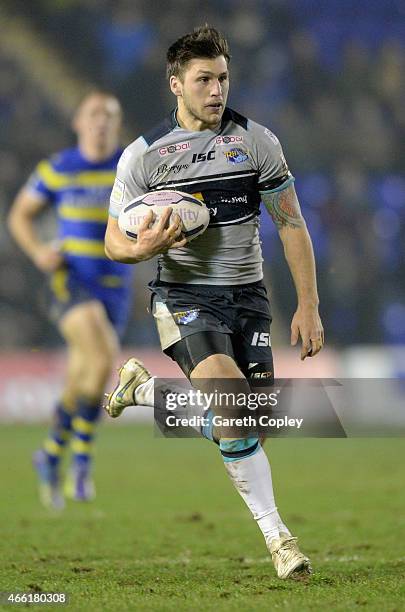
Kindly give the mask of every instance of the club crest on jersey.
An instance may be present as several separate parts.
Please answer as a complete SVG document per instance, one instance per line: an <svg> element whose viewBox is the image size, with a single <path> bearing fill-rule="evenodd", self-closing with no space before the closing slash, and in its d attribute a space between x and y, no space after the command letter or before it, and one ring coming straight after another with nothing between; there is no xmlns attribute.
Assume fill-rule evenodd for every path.
<svg viewBox="0 0 405 612"><path fill-rule="evenodd" d="M238 164L243 162L247 160L249 156L247 152L243 149L238 147L234 147L234 148L224 152L224 154L227 160L227 162L234 164Z"/></svg>
<svg viewBox="0 0 405 612"><path fill-rule="evenodd" d="M185 311L181 311L174 313L173 314L178 324L181 324L186 325L191 322L197 319L200 313L200 309L196 308Z"/></svg>

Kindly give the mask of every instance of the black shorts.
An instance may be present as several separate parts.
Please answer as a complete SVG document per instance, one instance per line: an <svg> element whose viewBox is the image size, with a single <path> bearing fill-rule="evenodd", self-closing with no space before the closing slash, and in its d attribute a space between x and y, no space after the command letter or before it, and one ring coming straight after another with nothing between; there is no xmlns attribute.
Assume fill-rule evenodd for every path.
<svg viewBox="0 0 405 612"><path fill-rule="evenodd" d="M149 286L153 293L151 304L163 351L175 360L188 377L199 362L213 354L225 354L231 356L247 378L261 379L268 384L272 382L274 375L270 335L271 313L266 289L262 281L246 285L236 286L225 286L173 284L154 281Z"/></svg>

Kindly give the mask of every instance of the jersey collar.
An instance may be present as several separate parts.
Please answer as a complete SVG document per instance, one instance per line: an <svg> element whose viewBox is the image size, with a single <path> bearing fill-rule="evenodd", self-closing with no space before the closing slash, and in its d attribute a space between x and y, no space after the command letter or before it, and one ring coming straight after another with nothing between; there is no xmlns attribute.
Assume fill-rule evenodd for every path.
<svg viewBox="0 0 405 612"><path fill-rule="evenodd" d="M226 125L232 118L232 112L230 108L226 106L222 117L221 124L218 130L218 133L221 133ZM178 122L177 117L177 112L178 108L176 107L171 111L170 118L171 128L173 129L177 128L182 129Z"/></svg>

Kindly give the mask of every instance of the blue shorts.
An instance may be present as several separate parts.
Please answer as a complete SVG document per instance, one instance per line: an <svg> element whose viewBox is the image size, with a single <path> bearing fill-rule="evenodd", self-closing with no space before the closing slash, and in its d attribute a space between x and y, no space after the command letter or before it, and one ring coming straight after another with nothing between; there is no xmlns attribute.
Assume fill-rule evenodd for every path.
<svg viewBox="0 0 405 612"><path fill-rule="evenodd" d="M132 288L127 286L114 286L115 277L111 277L110 283L107 282L109 277L105 277L106 283L102 284L80 278L65 266L56 271L51 277L50 282L51 297L50 302L50 319L57 324L63 316L73 307L79 304L96 300L103 304L108 318L115 329L120 338L123 334L128 321L132 304Z"/></svg>

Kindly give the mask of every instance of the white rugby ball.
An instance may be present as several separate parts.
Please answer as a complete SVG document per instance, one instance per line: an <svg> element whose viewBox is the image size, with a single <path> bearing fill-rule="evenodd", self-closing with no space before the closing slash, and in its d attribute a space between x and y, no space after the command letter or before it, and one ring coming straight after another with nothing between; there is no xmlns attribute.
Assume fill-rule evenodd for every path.
<svg viewBox="0 0 405 612"><path fill-rule="evenodd" d="M131 240L136 240L140 226L143 222L148 213L152 210L155 215L154 221L151 227L158 221L165 208L170 207L173 209L172 216L176 213L181 217L183 228L182 234L190 241L203 233L209 224L210 216L209 211L204 202L189 194L180 191L168 190L161 190L147 193L134 199L121 210L118 220L118 225L122 233Z"/></svg>

